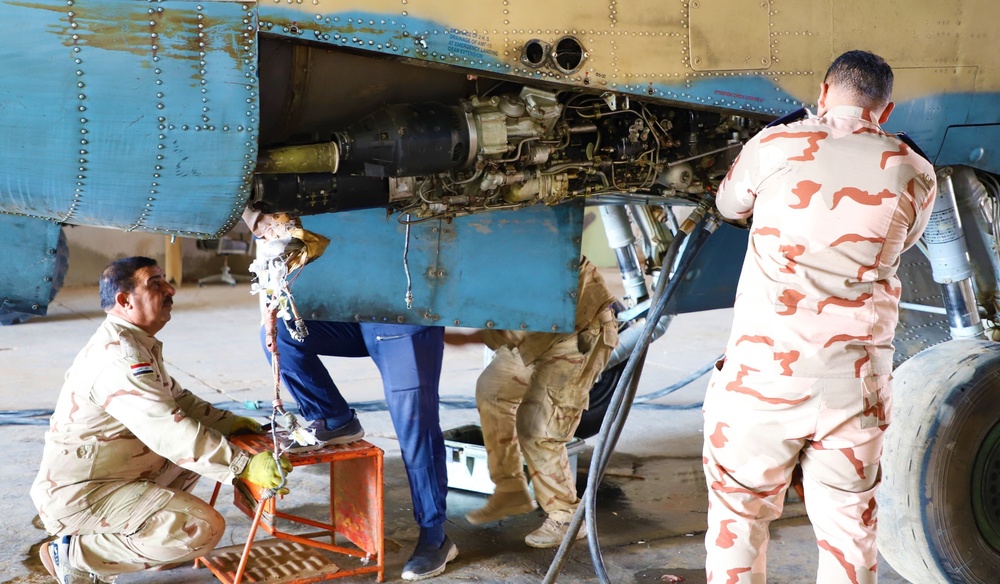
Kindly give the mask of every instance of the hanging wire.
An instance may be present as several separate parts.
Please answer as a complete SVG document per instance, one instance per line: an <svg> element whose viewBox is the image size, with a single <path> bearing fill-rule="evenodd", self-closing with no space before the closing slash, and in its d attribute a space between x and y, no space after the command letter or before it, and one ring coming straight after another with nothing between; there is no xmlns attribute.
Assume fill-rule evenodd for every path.
<svg viewBox="0 0 1000 584"><path fill-rule="evenodd" d="M406 305L407 309L412 309L413 300L412 287L412 282L410 272L408 265L408 252L410 237L410 230L411 224L409 220L410 215L407 212L406 216L405 227L405 237L403 255L403 265L407 283L405 297Z"/></svg>
<svg viewBox="0 0 1000 584"><path fill-rule="evenodd" d="M296 416L285 409L281 396L280 356L277 344L277 327L279 318L294 340L302 342L309 333L304 320L299 314L290 290L286 260L280 256L269 258L258 258L251 263L250 270L257 278L251 286L251 293L262 296L261 308L267 339L267 347L271 354L273 381L273 396L271 404L270 427L272 442L272 452L281 480L278 486L264 491L261 501L273 498L287 483L287 473L281 465L280 458L285 450L278 435L279 426L286 430L291 444L318 444L314 432L299 422ZM294 322L294 327L288 324L289 319Z"/></svg>

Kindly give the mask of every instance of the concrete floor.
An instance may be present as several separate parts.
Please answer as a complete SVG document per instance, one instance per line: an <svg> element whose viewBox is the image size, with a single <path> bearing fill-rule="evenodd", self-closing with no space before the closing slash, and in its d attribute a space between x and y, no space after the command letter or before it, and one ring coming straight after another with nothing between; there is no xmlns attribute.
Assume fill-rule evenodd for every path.
<svg viewBox="0 0 1000 584"><path fill-rule="evenodd" d="M666 582L671 574L690 584L705 583L703 540L706 500L701 463L701 410L669 411L637 407L632 411L599 493L598 516L603 555L613 582L628 583ZM172 320L160 334L171 373L184 386L213 403L271 399L270 370L259 348L257 302L244 283L236 288L184 286L177 295ZM47 315L13 327L0 328L0 410L44 410L53 407L66 369L103 318L94 287L63 289ZM485 527L470 526L463 515L482 504L484 496L453 489L448 496L449 514L448 530L461 554L435 582L537 582L542 579L555 552L535 549L524 546L523 537L542 522L542 513L533 513ZM37 559L37 548L46 539L27 493L41 455L45 425L3 425L7 455L2 460L4 487L0 492L0 574L5 582L24 584L50 581ZM653 344L642 379L640 394L663 388L718 357L724 346L732 313L722 310L678 317L665 337ZM385 451L386 519L386 582L400 582L401 568L415 544L418 531L411 514L409 493L398 447L387 411L362 412L361 417L370 441ZM812 582L818 553L801 503L789 503L784 518L773 525L769 559L771 584ZM482 345L446 346L440 394L473 400L476 379L483 366ZM382 394L377 370L369 359L330 359L329 367L350 401L374 400ZM305 468L291 476L292 493L281 507L297 513L322 512L320 503L327 500L327 476L320 468ZM208 570L184 567L166 572L140 573L119 577L119 583L208 583L216 580ZM224 488L219 507L229 526L220 546L238 545L246 539L249 520L232 506L228 488ZM559 582L596 582L586 545L576 545L563 569ZM659 402L671 404L700 403L707 384L707 376ZM469 407L442 410L442 428L447 429L478 421L476 410ZM882 561L879 581L890 584L907 582ZM589 440L579 458L581 485L590 460L594 440ZM207 499L214 484L204 480L195 492ZM341 580L345 582L374 582L374 575Z"/></svg>

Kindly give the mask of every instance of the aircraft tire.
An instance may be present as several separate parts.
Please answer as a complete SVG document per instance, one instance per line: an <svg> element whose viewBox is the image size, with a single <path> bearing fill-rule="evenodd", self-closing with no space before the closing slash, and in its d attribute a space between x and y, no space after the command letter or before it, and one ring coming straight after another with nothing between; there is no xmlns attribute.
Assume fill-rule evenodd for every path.
<svg viewBox="0 0 1000 584"><path fill-rule="evenodd" d="M878 492L878 534L880 551L892 567L909 581L922 584L975 583L995 583L1000 573L1000 344L979 340L954 340L929 348L902 364L894 374L892 420L887 434L882 462L883 481Z"/></svg>
<svg viewBox="0 0 1000 584"><path fill-rule="evenodd" d="M591 389L589 397L589 408L583 411L580 422L574 434L576 438L586 439L596 435L599 431L618 382L627 363L627 359L602 373Z"/></svg>

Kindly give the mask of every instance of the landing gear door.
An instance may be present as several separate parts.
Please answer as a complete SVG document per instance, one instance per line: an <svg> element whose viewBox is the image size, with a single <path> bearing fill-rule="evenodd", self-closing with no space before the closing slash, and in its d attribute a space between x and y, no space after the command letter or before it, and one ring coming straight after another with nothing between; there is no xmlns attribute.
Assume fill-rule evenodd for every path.
<svg viewBox="0 0 1000 584"><path fill-rule="evenodd" d="M32 218L0 214L0 247L4 252L0 257L0 273L5 274L0 284L0 324L19 322L31 315L45 315L48 304L61 285L66 271L68 251L65 241L61 236L61 225L54 222Z"/></svg>
<svg viewBox="0 0 1000 584"><path fill-rule="evenodd" d="M732 307L735 300L736 290L747 246L749 231L723 223L709 239L696 257L667 307L667 314L677 314Z"/></svg>

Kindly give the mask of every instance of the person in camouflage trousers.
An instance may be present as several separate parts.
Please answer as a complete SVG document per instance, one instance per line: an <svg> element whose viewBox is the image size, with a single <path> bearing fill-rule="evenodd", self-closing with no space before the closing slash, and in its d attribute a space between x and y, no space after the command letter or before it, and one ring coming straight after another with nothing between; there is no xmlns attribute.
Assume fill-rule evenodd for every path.
<svg viewBox="0 0 1000 584"><path fill-rule="evenodd" d="M617 342L617 324L611 305L615 300L595 266L583 257L578 275L578 299L574 332L565 334L517 331L485 330L482 335L484 342L497 353L478 379L476 391L489 472L496 490L484 506L465 515L471 524L482 524L536 509L522 466L522 453L528 468L536 499L548 516L542 526L525 537L528 546L543 548L558 546L579 503L576 490L576 477L571 473L566 446L571 439L589 402L589 391L604 368ZM582 528L577 537L586 535Z"/></svg>
<svg viewBox="0 0 1000 584"><path fill-rule="evenodd" d="M872 584L877 580L876 499L883 435L891 420L890 375L901 285L896 273L901 253L916 243L928 222L936 189L934 168L905 141L880 129L891 113L892 69L879 56L852 50L835 59L821 85L817 115L767 127L746 144L719 189L716 206L723 216L734 221L754 217L737 293L733 326L725 357L711 379L704 404L704 463L709 499L706 570L709 583L744 584L765 583L769 523L779 517L794 468L801 465L806 509L814 529L819 550L818 583Z"/></svg>
<svg viewBox="0 0 1000 584"><path fill-rule="evenodd" d="M76 358L67 374L46 434L42 463L30 493L46 531L58 538L39 548L45 568L62 584L111 581L116 575L193 560L214 548L226 528L222 515L190 492L201 475L226 484L240 477L270 489L282 482L277 465L270 452L251 455L233 446L225 437L241 431L261 431L258 422L216 408L181 387L166 371L161 344L154 336L170 318L175 291L152 258L135 257L118 260L107 267L100 278L101 305L109 315ZM284 458L280 459L286 473L292 468Z"/></svg>

